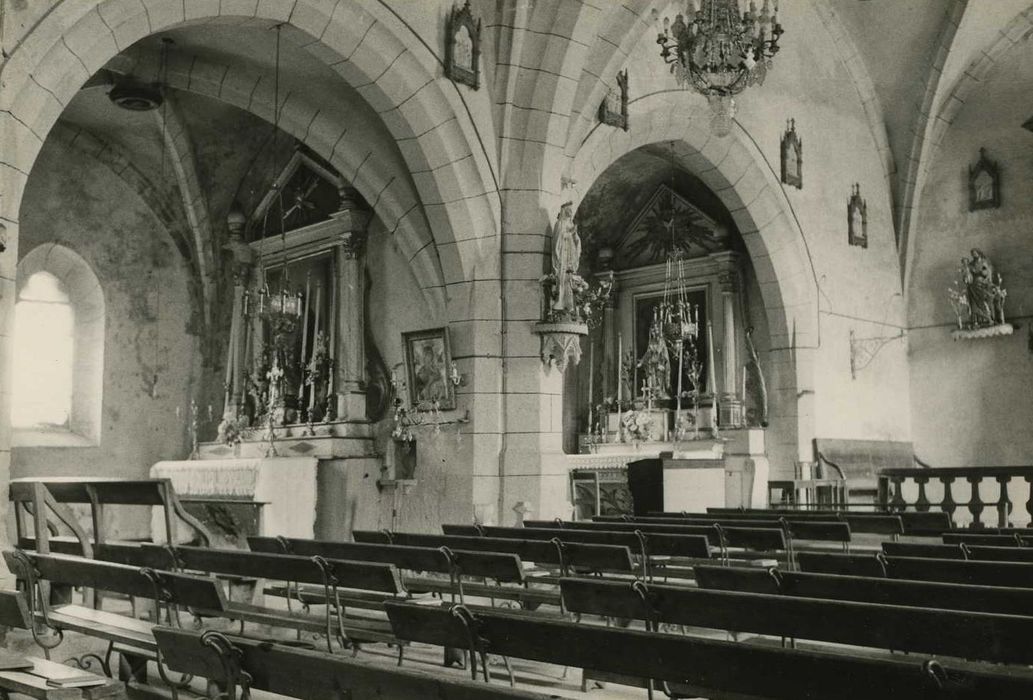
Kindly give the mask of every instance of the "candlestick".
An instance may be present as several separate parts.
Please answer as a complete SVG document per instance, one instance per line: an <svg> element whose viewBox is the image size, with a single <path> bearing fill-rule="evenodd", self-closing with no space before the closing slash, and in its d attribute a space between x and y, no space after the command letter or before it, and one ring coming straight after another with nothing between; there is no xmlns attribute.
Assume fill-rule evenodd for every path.
<svg viewBox="0 0 1033 700"><path fill-rule="evenodd" d="M311 269L306 273L306 284L303 308L302 337L302 345L299 365L301 367L298 392L299 406L304 395L305 377L307 364L307 347L309 316L309 312L311 305L310 297L311 287ZM313 335L313 345L315 345L315 335Z"/></svg>
<svg viewBox="0 0 1033 700"><path fill-rule="evenodd" d="M679 438L681 427L681 402L683 375L684 353L684 340L680 339L675 343L679 353L678 364L678 375L676 401L675 432L674 437L676 443Z"/></svg>
<svg viewBox="0 0 1033 700"><path fill-rule="evenodd" d="M717 376L715 370L715 359L713 343L713 337L712 322L708 319L707 325L708 361L708 370L713 397L712 410L712 420L713 424L712 429L716 429L718 414L718 393Z"/></svg>

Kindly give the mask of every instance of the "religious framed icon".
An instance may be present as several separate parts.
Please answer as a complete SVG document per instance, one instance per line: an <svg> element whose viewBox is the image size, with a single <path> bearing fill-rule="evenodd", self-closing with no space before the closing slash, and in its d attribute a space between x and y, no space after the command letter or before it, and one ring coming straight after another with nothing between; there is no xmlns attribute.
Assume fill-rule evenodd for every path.
<svg viewBox="0 0 1033 700"><path fill-rule="evenodd" d="M1000 175L998 163L987 158L986 148L980 148L980 159L975 165L969 167L969 179L970 211L1000 207L1001 198L1000 189Z"/></svg>
<svg viewBox="0 0 1033 700"><path fill-rule="evenodd" d="M447 76L454 82L466 84L476 90L479 86L480 28L482 23L473 17L469 0L461 7L453 7L446 22L446 40L445 63Z"/></svg>
<svg viewBox="0 0 1033 700"><path fill-rule="evenodd" d="M626 69L617 73L616 84L609 89L599 107L598 117L601 123L617 127L627 131L628 127L628 73Z"/></svg>
<svg viewBox="0 0 1033 700"><path fill-rule="evenodd" d="M802 141L795 130L795 119L787 120L787 128L781 139L781 179L782 183L802 189Z"/></svg>
<svg viewBox="0 0 1033 700"><path fill-rule="evenodd" d="M867 208L866 201L861 197L859 184L855 183L852 188L852 193L848 203L848 240L850 245L868 248L867 227Z"/></svg>
<svg viewBox="0 0 1033 700"><path fill-rule="evenodd" d="M406 367L410 401L417 410L431 410L435 407L441 410L455 410L455 387L450 377L452 362L449 338L447 327L402 333L403 350Z"/></svg>

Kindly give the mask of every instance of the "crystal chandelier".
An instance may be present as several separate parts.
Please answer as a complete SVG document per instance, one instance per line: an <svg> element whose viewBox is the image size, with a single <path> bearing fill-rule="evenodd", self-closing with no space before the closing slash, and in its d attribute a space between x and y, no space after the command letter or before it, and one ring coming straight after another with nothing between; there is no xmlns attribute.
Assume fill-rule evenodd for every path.
<svg viewBox="0 0 1033 700"><path fill-rule="evenodd" d="M672 23L667 17L658 28L657 42L661 48L661 57L668 63L679 85L687 85L707 98L712 110L711 127L718 136L730 133L735 111L734 97L753 84L762 84L778 48L778 41L784 30L778 22L778 0L763 0L762 8L758 12L756 0L750 0L747 10L740 7L740 0L687 0L685 14L678 14ZM659 15L654 8L654 18L659 22Z"/></svg>

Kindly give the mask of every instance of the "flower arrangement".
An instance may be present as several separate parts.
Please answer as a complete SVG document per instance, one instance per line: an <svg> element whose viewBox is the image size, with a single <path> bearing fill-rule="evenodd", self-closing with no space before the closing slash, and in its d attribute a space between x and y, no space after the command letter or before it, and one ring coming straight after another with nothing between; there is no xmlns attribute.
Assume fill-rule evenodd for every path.
<svg viewBox="0 0 1033 700"><path fill-rule="evenodd" d="M243 441L246 434L250 429L248 417L244 414L236 416L224 416L218 427L218 440L227 445L234 445L239 444Z"/></svg>
<svg viewBox="0 0 1033 700"><path fill-rule="evenodd" d="M612 293L614 282L612 271L609 276L601 278L596 284L591 284L578 274L571 275L570 284L574 299L573 310L557 310L546 304L546 320L550 322L568 322L585 323L591 328L597 327L600 321L601 312ZM550 273L541 277L539 281L543 289L543 297L547 300L554 299L557 280L555 273Z"/></svg>
<svg viewBox="0 0 1033 700"><path fill-rule="evenodd" d="M650 441L655 439L653 431L655 425L651 415L648 412L639 410L629 410L621 417L621 422L625 436L632 441Z"/></svg>

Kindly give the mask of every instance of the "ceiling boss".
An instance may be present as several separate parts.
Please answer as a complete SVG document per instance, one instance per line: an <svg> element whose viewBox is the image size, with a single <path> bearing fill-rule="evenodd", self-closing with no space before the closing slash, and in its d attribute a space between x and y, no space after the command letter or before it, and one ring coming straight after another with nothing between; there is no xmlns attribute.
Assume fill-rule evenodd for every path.
<svg viewBox="0 0 1033 700"><path fill-rule="evenodd" d="M774 56L779 50L778 42L784 31L778 20L778 0L765 0L759 12L755 0L750 0L747 9L743 9L737 0L687 0L685 14L676 15L673 23L666 16L660 26L658 13L654 8L653 15L658 24L658 43L661 48L661 57L668 63L679 85L687 85L707 98L712 110L711 128L717 136L729 134L735 113L734 97L751 85L763 83Z"/></svg>

